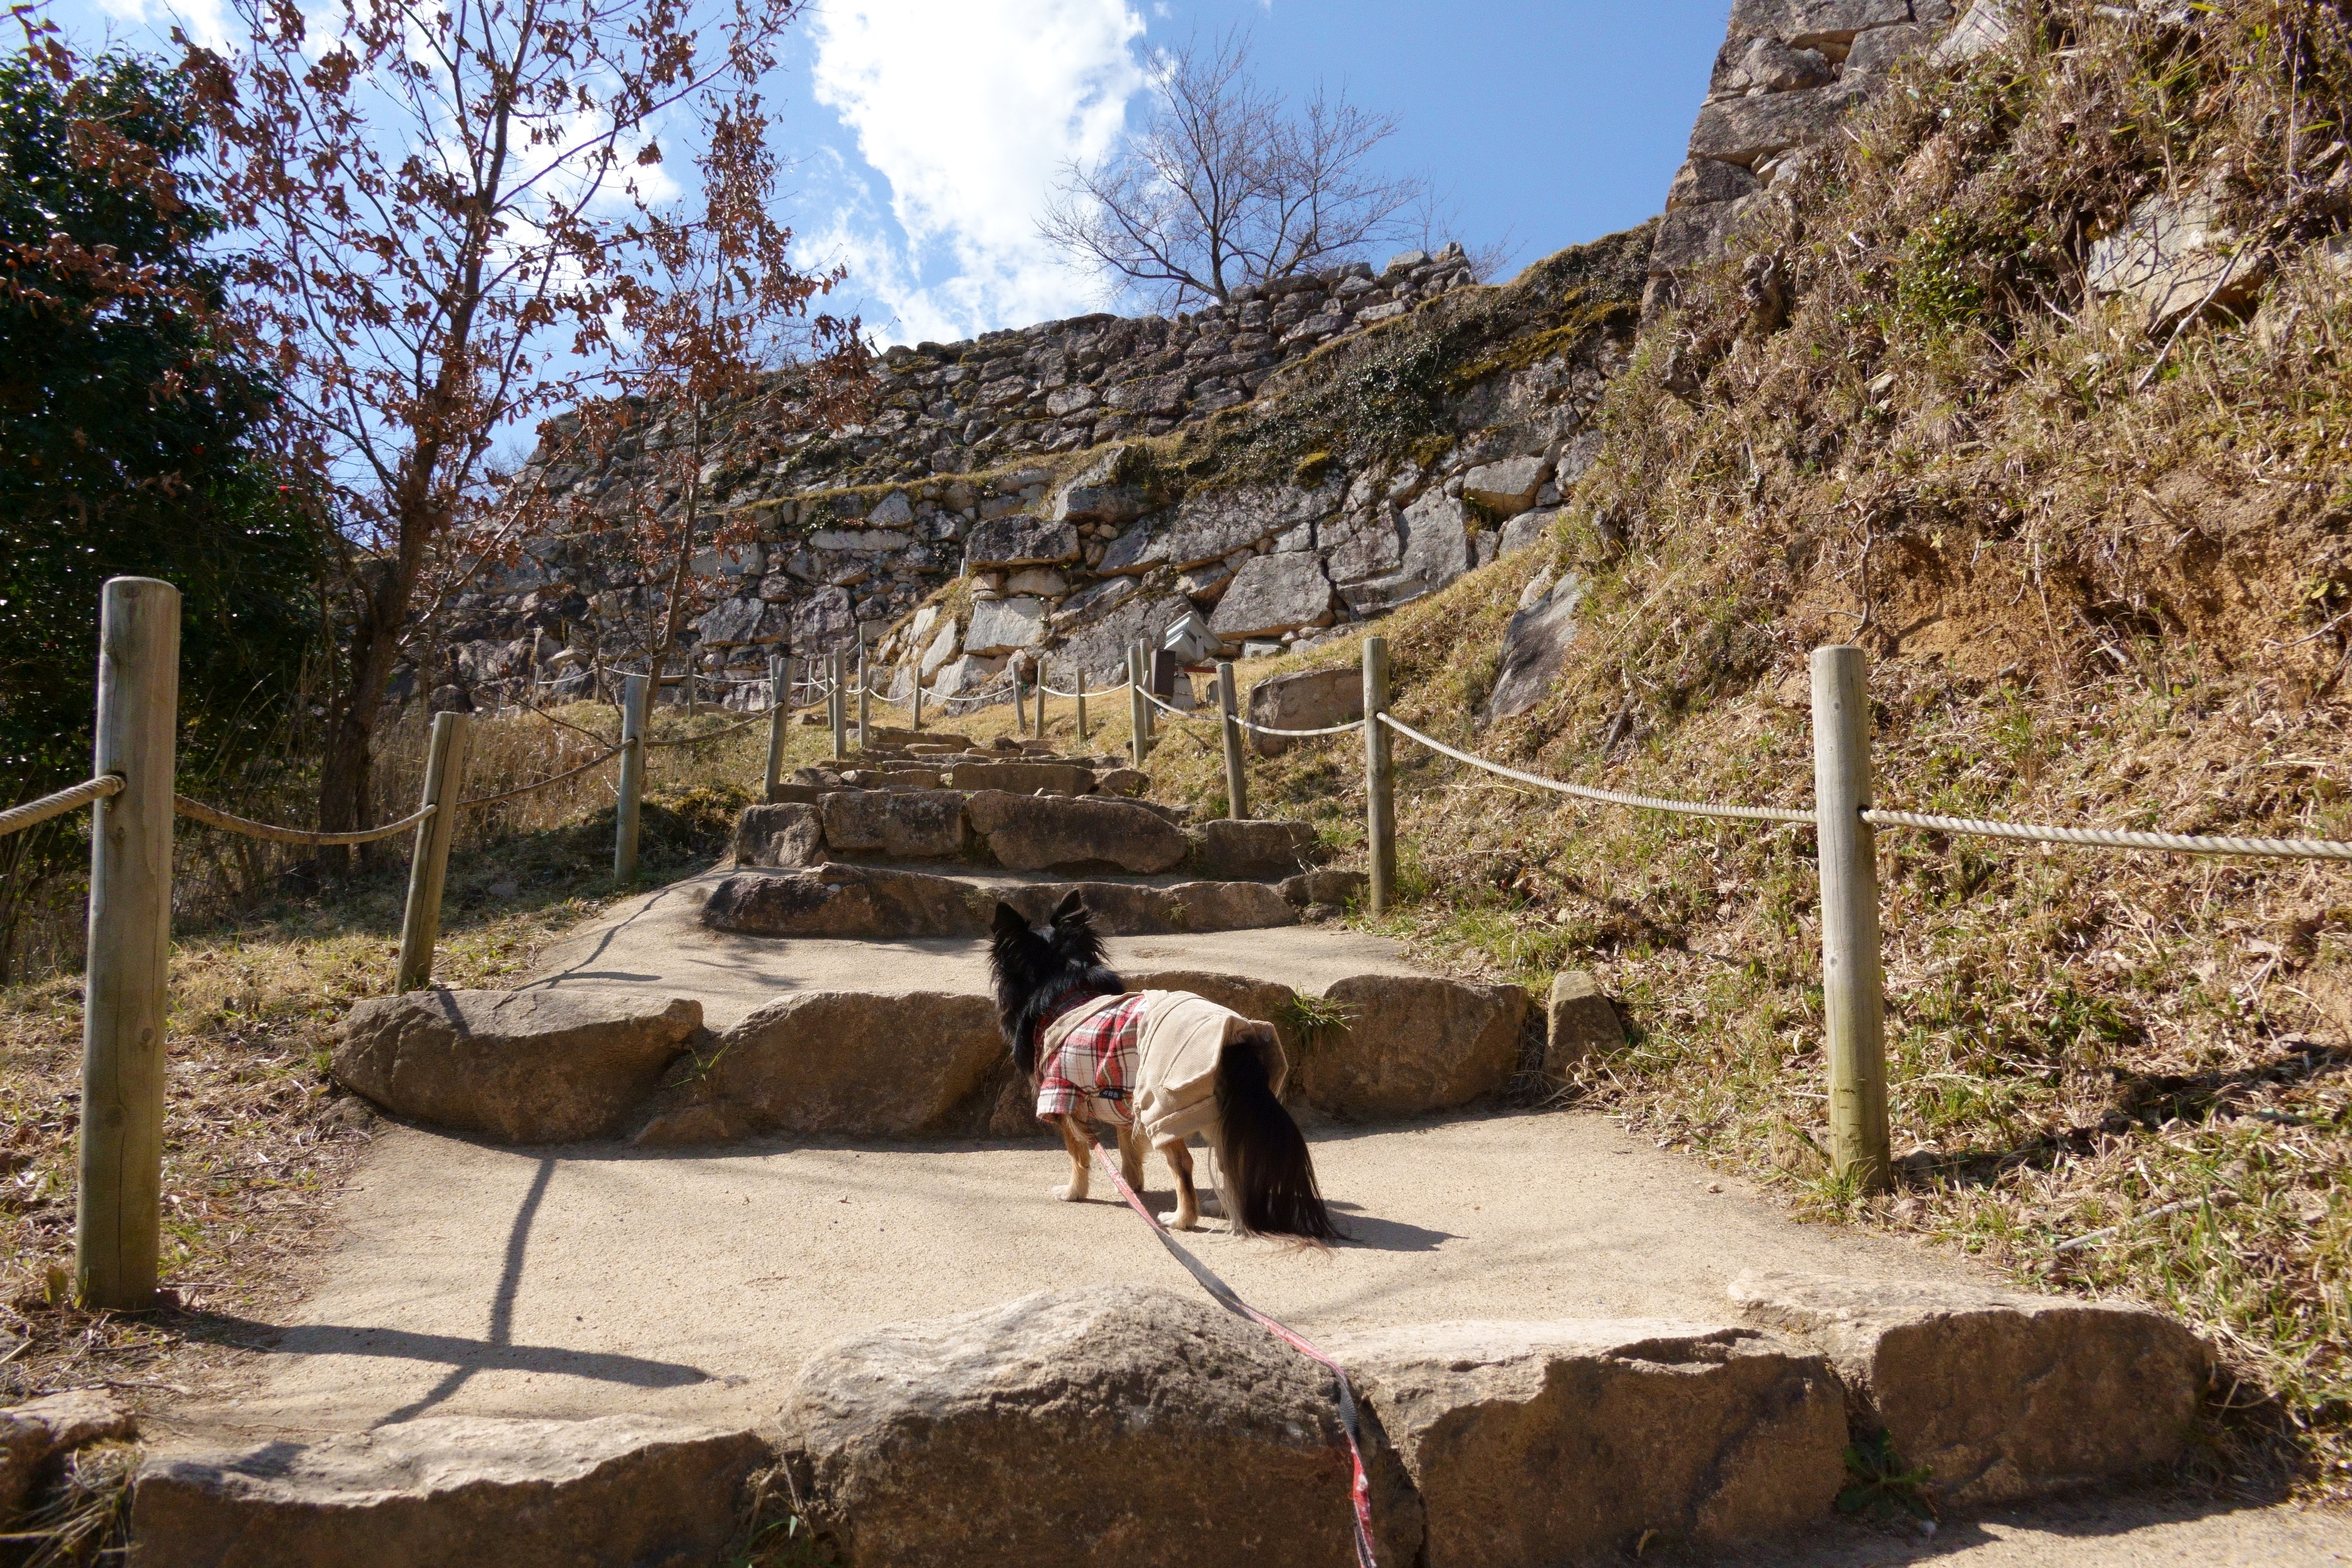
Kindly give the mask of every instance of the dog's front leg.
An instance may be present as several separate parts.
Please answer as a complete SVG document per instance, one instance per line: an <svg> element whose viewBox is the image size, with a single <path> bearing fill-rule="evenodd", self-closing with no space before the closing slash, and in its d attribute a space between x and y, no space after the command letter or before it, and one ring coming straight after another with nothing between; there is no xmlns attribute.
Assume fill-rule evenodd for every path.
<svg viewBox="0 0 2352 1568"><path fill-rule="evenodd" d="M1121 1173L1129 1187L1140 1195L1145 1185L1144 1163L1147 1145L1139 1132L1129 1127L1118 1127L1117 1132L1121 1160Z"/></svg>
<svg viewBox="0 0 2352 1568"><path fill-rule="evenodd" d="M1071 1177L1067 1185L1056 1191L1056 1197L1066 1202L1082 1202L1087 1199L1093 1142L1078 1116L1066 1114L1060 1118L1058 1124L1071 1164Z"/></svg>
<svg viewBox="0 0 2352 1568"><path fill-rule="evenodd" d="M1184 1142L1179 1141L1163 1145L1161 1152L1171 1168L1177 1192L1177 1210L1170 1225L1176 1230L1190 1230L1196 1227L1199 1220L1199 1205L1193 1179L1193 1163L1189 1149Z"/></svg>

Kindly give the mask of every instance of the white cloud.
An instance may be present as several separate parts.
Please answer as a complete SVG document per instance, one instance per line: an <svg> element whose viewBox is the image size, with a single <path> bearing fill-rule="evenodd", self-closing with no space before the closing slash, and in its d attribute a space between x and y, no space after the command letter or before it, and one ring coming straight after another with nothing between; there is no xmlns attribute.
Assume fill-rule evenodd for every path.
<svg viewBox="0 0 2352 1568"><path fill-rule="evenodd" d="M217 50L226 48L231 39L231 20L226 0L95 0L95 9L105 16L149 31L157 46L166 42L173 26L182 27L194 43Z"/></svg>
<svg viewBox="0 0 2352 1568"><path fill-rule="evenodd" d="M814 18L814 95L856 135L863 160L889 184L889 226L868 191L854 182L830 236L814 237L856 268L852 288L898 312L898 331L908 338L953 337L1090 309L1094 289L1037 237L1035 224L1061 163L1098 155L1119 132L1128 102L1146 79L1133 48L1145 23L1125 0L831 0Z"/></svg>

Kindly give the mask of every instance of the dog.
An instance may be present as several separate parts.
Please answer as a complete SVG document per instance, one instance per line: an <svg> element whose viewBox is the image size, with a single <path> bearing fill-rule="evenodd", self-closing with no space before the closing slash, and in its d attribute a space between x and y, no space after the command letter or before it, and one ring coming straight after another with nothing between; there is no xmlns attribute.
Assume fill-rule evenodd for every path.
<svg viewBox="0 0 2352 1568"><path fill-rule="evenodd" d="M1093 1145L1086 1122L1100 1120L1117 1130L1123 1176L1139 1193L1146 1148L1159 1147L1175 1177L1178 1203L1172 1227L1188 1231L1198 1225L1199 1205L1187 1136L1202 1131L1218 1156L1224 1211L1237 1233L1288 1235L1323 1243L1341 1237L1320 1194L1305 1139L1277 1097L1287 1067L1272 1025L1244 1018L1188 992L1129 992L1120 977L1105 966L1103 943L1081 895L1074 891L1055 909L1047 926L1033 928L1020 911L1000 900L992 921L991 962L1001 1026L1016 1068L1031 1083L1040 1118L1059 1127L1071 1164L1071 1181L1055 1194L1069 1203L1087 1200Z"/></svg>

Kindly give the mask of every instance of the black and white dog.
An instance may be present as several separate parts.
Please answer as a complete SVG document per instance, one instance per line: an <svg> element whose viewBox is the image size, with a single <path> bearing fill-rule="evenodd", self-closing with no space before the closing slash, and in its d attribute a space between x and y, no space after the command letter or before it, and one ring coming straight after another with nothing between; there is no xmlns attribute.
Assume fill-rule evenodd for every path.
<svg viewBox="0 0 2352 1568"><path fill-rule="evenodd" d="M1017 1068L1029 1079L1037 1097L1037 1115L1059 1126L1071 1163L1071 1181L1056 1194L1070 1202L1086 1200L1093 1143L1085 1123L1104 1121L1117 1130L1125 1180L1140 1192L1146 1148L1160 1149L1176 1180L1175 1229L1197 1225L1199 1207L1186 1138L1201 1131L1217 1153L1226 1213L1236 1231L1330 1240L1339 1236L1318 1190L1306 1141L1277 1097L1287 1068L1275 1030L1187 992L1129 992L1120 977L1104 965L1104 947L1080 895L1073 891L1041 929L1002 901L994 913L991 957L1001 1025Z"/></svg>

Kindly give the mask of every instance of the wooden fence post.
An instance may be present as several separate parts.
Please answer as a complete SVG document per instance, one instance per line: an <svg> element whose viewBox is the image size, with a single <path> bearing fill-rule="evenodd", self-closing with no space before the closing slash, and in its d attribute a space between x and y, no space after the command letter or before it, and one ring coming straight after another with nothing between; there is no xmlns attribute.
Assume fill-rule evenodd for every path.
<svg viewBox="0 0 2352 1568"><path fill-rule="evenodd" d="M646 764L645 735L653 677L629 674L623 682L621 767L617 806L614 875L616 881L626 883L635 879L638 868L641 806Z"/></svg>
<svg viewBox="0 0 2352 1568"><path fill-rule="evenodd" d="M1083 747L1087 738L1087 671L1082 668L1077 670L1075 684L1075 724L1077 743Z"/></svg>
<svg viewBox="0 0 2352 1568"><path fill-rule="evenodd" d="M1864 1191L1884 1190L1891 1176L1891 1154L1885 1061L1883 979L1874 830L1860 814L1872 805L1871 722L1865 654L1856 646L1818 647L1811 656L1811 692L1815 752L1817 829L1822 919L1822 960L1833 1167Z"/></svg>
<svg viewBox="0 0 2352 1568"><path fill-rule="evenodd" d="M791 698L793 661L790 656L770 657L771 726L762 800L773 803L780 787L792 714Z"/></svg>
<svg viewBox="0 0 2352 1568"><path fill-rule="evenodd" d="M1234 665L1229 661L1219 661L1216 667L1218 696L1223 721L1223 758L1228 793L1229 817L1239 820L1248 817L1246 776L1243 749L1243 733L1238 717Z"/></svg>
<svg viewBox="0 0 2352 1568"><path fill-rule="evenodd" d="M1133 765L1139 770L1144 766L1149 754L1148 706L1142 683L1140 644L1130 644L1127 650L1130 703L1131 749Z"/></svg>
<svg viewBox="0 0 2352 1568"><path fill-rule="evenodd" d="M1369 636L1361 645L1367 792L1367 845L1369 863L1368 911L1377 916L1387 912L1394 906L1396 868L1391 736L1381 720L1389 704L1389 668L1385 639Z"/></svg>
<svg viewBox="0 0 2352 1568"><path fill-rule="evenodd" d="M919 734L922 727L923 679L921 668L921 650L916 649L907 667L910 681L910 729Z"/></svg>
<svg viewBox="0 0 2352 1568"><path fill-rule="evenodd" d="M430 985L446 881L446 871L462 787L469 735L468 715L457 712L436 713L431 731L421 805L433 807L433 814L416 826L394 990L400 994Z"/></svg>
<svg viewBox="0 0 2352 1568"><path fill-rule="evenodd" d="M828 712L831 720L833 755L836 759L847 756L847 677L848 662L845 653L836 650L828 657L828 679L830 686Z"/></svg>
<svg viewBox="0 0 2352 1568"><path fill-rule="evenodd" d="M166 1005L181 595L172 584L152 579L118 576L102 588L94 771L122 775L126 787L93 805L76 1226L77 1295L89 1309L141 1310L152 1305L159 1267Z"/></svg>
<svg viewBox="0 0 2352 1568"><path fill-rule="evenodd" d="M866 623L860 623L858 629L859 645L856 658L856 719L857 742L861 752L870 748L870 691L866 647L867 631Z"/></svg>

